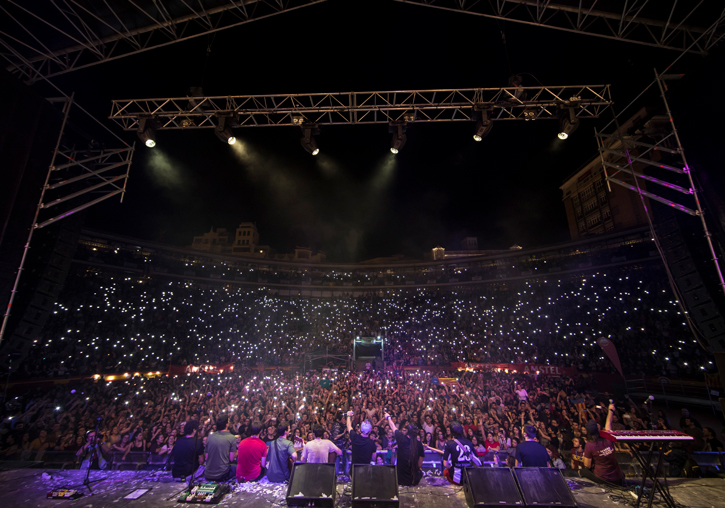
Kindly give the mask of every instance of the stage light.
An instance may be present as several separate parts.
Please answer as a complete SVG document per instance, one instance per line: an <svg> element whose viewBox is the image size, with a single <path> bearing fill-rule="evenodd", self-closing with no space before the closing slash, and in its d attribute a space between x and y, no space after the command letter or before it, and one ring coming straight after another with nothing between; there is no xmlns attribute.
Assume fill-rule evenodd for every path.
<svg viewBox="0 0 725 508"><path fill-rule="evenodd" d="M579 120L576 116L574 108L568 108L568 110L562 117L560 121L560 130L558 134L558 138L562 140L566 140L579 126Z"/></svg>
<svg viewBox="0 0 725 508"><path fill-rule="evenodd" d="M479 120L477 123L476 130L473 136L473 139L478 142L479 142L489 134L492 128L493 124L492 120L485 119L487 120Z"/></svg>
<svg viewBox="0 0 725 508"><path fill-rule="evenodd" d="M226 116L218 116L217 119L217 125L215 128L215 135L222 141L229 144L229 145L233 145L236 141L236 139L232 132L230 127L236 126L237 125L236 121L234 117Z"/></svg>
<svg viewBox="0 0 725 508"><path fill-rule="evenodd" d="M316 128L316 125L308 125L303 126L303 136L300 141L303 148L308 152L314 156L316 156L320 151L313 136L315 134L319 134L319 129Z"/></svg>
<svg viewBox="0 0 725 508"><path fill-rule="evenodd" d="M232 146L236 141L236 139L229 128L226 128L222 130L215 128L215 133L218 138L222 141L227 143Z"/></svg>
<svg viewBox="0 0 725 508"><path fill-rule="evenodd" d="M494 122L488 117L489 111L485 106L479 105L475 105L472 119L477 120L476 129L472 138L477 142L482 141L490 132Z"/></svg>
<svg viewBox="0 0 725 508"><path fill-rule="evenodd" d="M141 118L138 125L137 134L140 140L144 142L147 147L152 148L156 146L156 129L153 120L149 118Z"/></svg>
<svg viewBox="0 0 725 508"><path fill-rule="evenodd" d="M396 124L390 124L389 130L393 132L390 150L392 154L398 154L405 144L407 139L405 132L406 128L405 124L400 123Z"/></svg>

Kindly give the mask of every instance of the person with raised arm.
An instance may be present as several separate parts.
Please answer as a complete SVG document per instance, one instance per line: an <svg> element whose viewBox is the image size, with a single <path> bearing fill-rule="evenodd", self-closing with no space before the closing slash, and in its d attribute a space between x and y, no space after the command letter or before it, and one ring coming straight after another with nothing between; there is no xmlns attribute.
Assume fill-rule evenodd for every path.
<svg viewBox="0 0 725 508"><path fill-rule="evenodd" d="M398 452L397 473L399 485L409 486L418 485L424 474L421 469L425 451L423 446L418 439L418 428L414 425L409 425L407 434L400 432L388 413L384 414L389 426L393 429L398 446Z"/></svg>
<svg viewBox="0 0 725 508"><path fill-rule="evenodd" d="M369 436L372 429L372 425L370 421L366 419L360 426L360 435L352 428L352 418L354 415L354 411L348 411L346 420L347 430L349 434L351 443L351 462L353 465L358 464L370 464L374 460L373 458L377 448L375 442Z"/></svg>
<svg viewBox="0 0 725 508"><path fill-rule="evenodd" d="M586 423L586 429L591 439L586 445L584 451L583 461L585 468L591 469L594 475L601 480L618 485L623 485L624 479L624 475L617 461L614 443L601 437L599 431L599 426L593 419ZM611 423L615 408L614 404L610 403L605 425L605 431L611 431Z"/></svg>

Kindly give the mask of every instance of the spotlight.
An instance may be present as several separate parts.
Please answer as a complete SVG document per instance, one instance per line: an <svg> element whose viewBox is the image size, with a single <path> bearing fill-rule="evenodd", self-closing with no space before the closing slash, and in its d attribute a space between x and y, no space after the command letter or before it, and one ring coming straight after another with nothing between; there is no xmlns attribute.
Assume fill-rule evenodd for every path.
<svg viewBox="0 0 725 508"><path fill-rule="evenodd" d="M218 124L215 128L215 135L222 141L230 145L232 145L237 141L231 130L229 126L235 123L232 118L226 116L222 116L218 118Z"/></svg>
<svg viewBox="0 0 725 508"><path fill-rule="evenodd" d="M315 134L319 134L319 129L313 124L308 124L303 126L303 136L300 141L301 144L304 149L314 156L316 156L320 151L313 136Z"/></svg>
<svg viewBox="0 0 725 508"><path fill-rule="evenodd" d="M156 146L156 128L154 124L153 119L149 118L141 118L138 125L137 134L140 140L144 142L147 147L152 148Z"/></svg>
<svg viewBox="0 0 725 508"><path fill-rule="evenodd" d="M405 124L400 123L398 124L391 124L389 128L393 133L390 150L392 154L397 154L402 149L406 142L407 138L405 134L406 127Z"/></svg>
<svg viewBox="0 0 725 508"><path fill-rule="evenodd" d="M488 119L488 110L480 110L481 118L478 120L473 138L477 142L479 142L489 134L492 128L493 124L492 120Z"/></svg>
<svg viewBox="0 0 725 508"><path fill-rule="evenodd" d="M579 120L576 116L574 108L568 108L568 112L561 117L560 124L560 131L558 134L558 138L562 140L566 140L579 126Z"/></svg>

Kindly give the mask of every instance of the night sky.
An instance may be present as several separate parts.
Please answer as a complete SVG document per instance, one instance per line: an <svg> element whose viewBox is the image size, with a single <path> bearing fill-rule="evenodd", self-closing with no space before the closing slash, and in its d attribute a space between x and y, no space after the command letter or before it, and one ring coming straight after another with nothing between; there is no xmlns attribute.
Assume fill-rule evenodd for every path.
<svg viewBox="0 0 725 508"><path fill-rule="evenodd" d="M532 248L570 239L559 185L597 153L593 130L602 127L613 118L608 110L601 121L582 121L579 130L566 141L557 140L557 121L496 122L490 135L478 144L472 139L473 123L412 124L407 131L408 143L396 157L389 153L390 135L386 125L323 127L317 141L322 153L314 158L299 146L300 130L292 127L235 129L237 138L251 156L239 160L232 148L220 142L210 130L158 131L156 148L148 149L139 141L123 205L112 199L88 211L86 227L176 245L189 245L194 237L218 226L233 230L240 221L256 221L263 243L285 253L300 245L325 250L330 261L350 262L398 254L419 258L437 244L453 250L464 236L478 236L480 249L504 249L514 244ZM264 20L52 79L67 93L76 92L77 101L100 118L109 116L112 99L185 96L189 87L202 85L206 95L221 95L505 86L511 73L523 74L524 86L601 84L610 83L618 111L654 79L653 68L662 69L677 56L676 52L380 0L335 0ZM717 158L707 150L723 133L718 121L704 126L689 107L693 89L716 95L722 84L722 49L709 57L687 56L675 70L689 74L676 105L687 114L682 135L693 144L692 160L716 164ZM136 135L113 129L130 143Z"/></svg>

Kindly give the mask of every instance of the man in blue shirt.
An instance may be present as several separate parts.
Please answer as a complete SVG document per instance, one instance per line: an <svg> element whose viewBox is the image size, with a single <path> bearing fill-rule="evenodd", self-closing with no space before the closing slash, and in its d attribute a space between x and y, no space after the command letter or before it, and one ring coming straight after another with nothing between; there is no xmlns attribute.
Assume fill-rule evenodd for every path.
<svg viewBox="0 0 725 508"><path fill-rule="evenodd" d="M525 441L519 444L516 449L516 467L550 467L549 455L547 449L541 444L536 441L537 431L536 427L530 425L525 427L524 432Z"/></svg>

